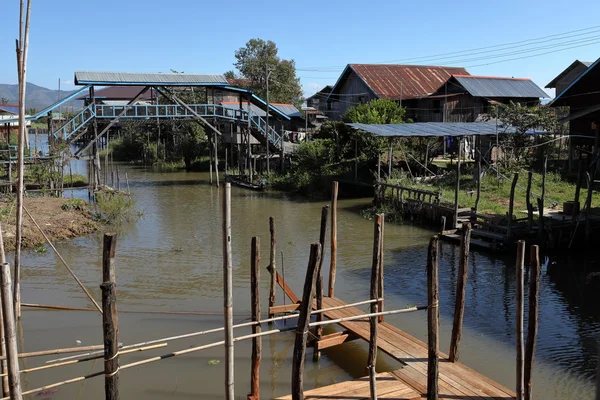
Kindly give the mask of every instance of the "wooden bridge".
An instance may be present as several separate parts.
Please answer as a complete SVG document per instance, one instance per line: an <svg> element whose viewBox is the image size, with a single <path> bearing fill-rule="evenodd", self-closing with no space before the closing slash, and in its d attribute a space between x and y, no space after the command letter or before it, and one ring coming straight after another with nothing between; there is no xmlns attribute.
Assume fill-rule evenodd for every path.
<svg viewBox="0 0 600 400"><path fill-rule="evenodd" d="M428 349L425 343L388 323L384 322L379 324L378 341L378 349L406 365L395 371L377 374L378 398L395 399L419 399L427 396L427 371ZM514 399L516 395L513 391L499 384L459 362L451 363L446 354L440 354L439 389L439 398L456 399ZM304 392L306 399L370 399L369 379L366 377L353 381L344 382ZM369 341L370 331L368 318L357 320L338 323L345 330L341 333L336 333L322 337L315 348L319 350L357 338ZM363 315L365 312L353 307L324 312L325 317L332 320ZM323 297L323 308L330 308L344 306L346 302L334 297ZM291 399L290 395L278 399Z"/></svg>

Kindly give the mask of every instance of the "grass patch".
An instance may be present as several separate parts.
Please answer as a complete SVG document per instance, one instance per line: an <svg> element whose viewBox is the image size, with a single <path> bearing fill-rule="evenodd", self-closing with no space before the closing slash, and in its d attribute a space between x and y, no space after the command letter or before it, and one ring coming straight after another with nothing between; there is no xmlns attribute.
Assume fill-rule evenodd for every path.
<svg viewBox="0 0 600 400"><path fill-rule="evenodd" d="M70 198L72 199L68 199L65 203L61 205L61 209L64 211L69 211L73 210L82 211L86 209L87 208L87 204L83 199L75 198Z"/></svg>
<svg viewBox="0 0 600 400"><path fill-rule="evenodd" d="M88 185L88 181L86 176L79 174L73 174L72 176L70 175L64 175L63 180L65 188L66 187L83 187Z"/></svg>
<svg viewBox="0 0 600 400"><path fill-rule="evenodd" d="M127 194L105 189L96 193L96 219L108 225L116 225L133 220L136 215L135 208L135 201Z"/></svg>
<svg viewBox="0 0 600 400"><path fill-rule="evenodd" d="M506 173L507 179L500 178L499 184L494 171L488 171L482 179L481 190L481 196L478 207L479 212L489 214L506 215L509 208L512 174ZM456 172L452 171L433 181L426 183L416 183L404 177L392 180L391 183L426 190L437 191L441 192L441 202L445 204L454 204L456 177ZM561 178L560 174L549 172L546 177L546 185L545 206L550 207L554 205L561 209L564 201L572 201L575 195L576 185ZM472 169L462 172L460 178L460 188L458 200L460 208L475 207L477 185L474 178ZM519 174L519 178L515 189L514 208L515 215L523 217L527 214L519 212L526 209L526 198L527 172L523 170ZM532 178L531 201L537 208L537 198L542 192L542 174L534 173ZM592 196L592 207L600 207L600 193L594 192ZM580 193L580 202L582 209L587 193L584 183Z"/></svg>

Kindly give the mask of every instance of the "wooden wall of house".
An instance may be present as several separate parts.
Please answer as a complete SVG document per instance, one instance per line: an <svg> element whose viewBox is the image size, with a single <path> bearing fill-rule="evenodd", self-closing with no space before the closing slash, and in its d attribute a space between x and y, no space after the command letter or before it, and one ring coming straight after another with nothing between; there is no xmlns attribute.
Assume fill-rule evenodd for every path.
<svg viewBox="0 0 600 400"><path fill-rule="evenodd" d="M427 98L405 101L402 105L407 107L407 116L415 122L474 122L478 115L484 111L485 106L482 100L465 94L463 95L448 97L446 101L444 98ZM445 107L446 113L443 112Z"/></svg>
<svg viewBox="0 0 600 400"><path fill-rule="evenodd" d="M376 98L377 98L370 89L352 70L349 74L347 79L339 83L337 91L339 95L334 97L336 101L332 101L326 108L324 112L325 115L334 120L340 120L347 109L361 103L366 103Z"/></svg>

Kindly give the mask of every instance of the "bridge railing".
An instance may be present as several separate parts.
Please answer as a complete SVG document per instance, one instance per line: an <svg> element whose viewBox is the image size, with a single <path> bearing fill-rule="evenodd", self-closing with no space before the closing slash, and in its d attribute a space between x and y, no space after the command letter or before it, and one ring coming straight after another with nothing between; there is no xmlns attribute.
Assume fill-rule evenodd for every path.
<svg viewBox="0 0 600 400"><path fill-rule="evenodd" d="M94 118L94 112L93 105L89 105L77 114L70 120L57 129L53 134L55 138L60 139L67 140L76 132L92 119Z"/></svg>
<svg viewBox="0 0 600 400"><path fill-rule="evenodd" d="M177 104L160 104L156 105L148 104L137 104L135 105L130 105L124 113L123 118L177 118L194 117L194 113L203 117L217 117L240 121L247 121L247 112L237 109L229 108L221 105L213 104L196 104L188 105L190 109L195 113L190 112L187 108ZM107 105L95 105L96 118L112 119L120 115L127 106L119 104Z"/></svg>
<svg viewBox="0 0 600 400"><path fill-rule="evenodd" d="M432 204L440 204L440 192L436 192L397 185L382 183L380 182L375 185L375 191L376 201L381 201L390 200L401 204L408 200L413 200L425 202Z"/></svg>

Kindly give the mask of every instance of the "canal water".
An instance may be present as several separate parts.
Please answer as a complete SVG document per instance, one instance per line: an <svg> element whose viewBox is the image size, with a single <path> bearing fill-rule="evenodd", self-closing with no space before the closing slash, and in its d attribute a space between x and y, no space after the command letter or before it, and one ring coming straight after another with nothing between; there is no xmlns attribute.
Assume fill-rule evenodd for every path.
<svg viewBox="0 0 600 400"><path fill-rule="evenodd" d="M180 172L165 173L123 166L120 173L127 172L140 219L121 228L117 249L117 277L118 307L123 310L186 311L222 312L221 192L208 184L208 174ZM581 258L552 258L546 260L542 269L540 322L533 386L536 399L589 399L593 397L597 348L596 338L600 333L600 281L598 264ZM278 243L278 268L295 292L301 292L311 242L318 241L320 210L325 203L294 199L279 193L260 193L232 188L234 322L248 321L250 309L250 245L253 235L261 238L262 272L260 286L264 313L268 292L269 216L275 217ZM508 387L515 388L515 273L513 256L493 255L473 251L470 257L464 332L460 351L461 361ZM120 388L123 399L224 399L224 349L219 347L121 371ZM386 310L426 304L426 248L432 231L412 224L388 224L385 229L385 296ZM368 299L372 243L372 222L361 217L357 210L371 199L340 200L339 206L337 295L349 303ZM27 352L54 348L102 344L101 315L90 311L23 311L20 350ZM79 307L92 306L50 248L44 255L25 250L23 257L23 302ZM120 313L120 342L130 344L223 326L222 315L169 315ZM359 340L326 350L318 364L307 358L305 390L366 375L367 344ZM261 395L266 399L290 393L293 332L264 337L261 370ZM101 233L57 244L57 248L97 300L101 298ZM448 352L458 264L458 251L454 245L443 244L440 262L441 351ZM101 359L23 375L24 390L103 370ZM104 399L102 377L49 390L35 399ZM245 399L250 387L250 341L235 343L235 390L238 399ZM167 348L121 356L121 365L158 355L222 340L222 334L214 334L167 343ZM426 312L386 316L386 320L426 342ZM402 366L386 355L379 355L378 371L398 369ZM34 367L61 356L24 359L22 367ZM330 256L327 248L324 264L327 276ZM247 334L250 329L237 329L235 336ZM285 303L279 290L278 304Z"/></svg>

